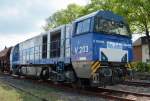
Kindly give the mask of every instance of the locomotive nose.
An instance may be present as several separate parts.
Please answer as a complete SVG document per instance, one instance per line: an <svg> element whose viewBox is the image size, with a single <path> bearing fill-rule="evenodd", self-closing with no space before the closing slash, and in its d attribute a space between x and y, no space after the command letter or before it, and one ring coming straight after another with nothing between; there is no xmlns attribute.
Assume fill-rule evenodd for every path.
<svg viewBox="0 0 150 101"><path fill-rule="evenodd" d="M100 48L100 54L99 52L100 56L99 54L99 60L102 61L106 61L119 62L128 62L128 51L126 50L118 49L104 48Z"/></svg>

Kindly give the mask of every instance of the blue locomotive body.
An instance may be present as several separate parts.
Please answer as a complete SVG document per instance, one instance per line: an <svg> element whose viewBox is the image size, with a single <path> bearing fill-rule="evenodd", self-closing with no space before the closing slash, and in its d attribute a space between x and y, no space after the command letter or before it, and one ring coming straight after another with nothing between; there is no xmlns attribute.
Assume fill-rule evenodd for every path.
<svg viewBox="0 0 150 101"><path fill-rule="evenodd" d="M105 60L102 59L102 54L100 54L101 49L107 49L112 53L108 55L111 55L113 59L109 60L107 60L107 62L131 62L132 60L132 42L130 37L126 37L119 35L106 35L102 33L89 33L85 35L78 36L72 39L72 57L72 61L82 61L80 60L94 61L98 60L101 61L105 61ZM122 57L118 55L124 55L127 54L125 61L123 60L123 56ZM116 53L120 51L119 50L123 52L123 51L127 51L124 54L122 54ZM120 60L115 60L116 56L120 57ZM113 55L113 51L114 49L114 53Z"/></svg>
<svg viewBox="0 0 150 101"><path fill-rule="evenodd" d="M21 75L39 76L43 79L50 79L54 81L69 82L71 83L79 81L84 85L99 86L105 82L109 82L121 80L127 75L127 71L128 65L126 65L132 61L132 43L128 26L122 17L115 14L109 11L98 11L87 15L75 20L72 24L66 25L61 26L47 32L38 36L25 41L16 45L12 50L10 59L11 63L12 70Z"/></svg>
<svg viewBox="0 0 150 101"><path fill-rule="evenodd" d="M98 60L102 61L100 52L102 48L112 49L118 49L123 50L127 52L127 57L126 61L117 60L113 59L107 61L126 62L132 61L132 43L128 27L125 22L123 18L120 16L116 15L109 11L101 12L97 11L99 12L95 12L87 16L77 19L74 23L74 29L75 29L73 33L74 35L72 39L72 52L73 56L72 57L74 61L80 60L80 58L91 61L94 60ZM123 31L127 31L128 32L123 32ZM105 23L106 25L105 27L104 25ZM98 27L97 29L95 28ZM103 25L101 25L102 23ZM111 55L113 55L112 53ZM77 28L78 27L80 28ZM116 51L117 53L117 50Z"/></svg>

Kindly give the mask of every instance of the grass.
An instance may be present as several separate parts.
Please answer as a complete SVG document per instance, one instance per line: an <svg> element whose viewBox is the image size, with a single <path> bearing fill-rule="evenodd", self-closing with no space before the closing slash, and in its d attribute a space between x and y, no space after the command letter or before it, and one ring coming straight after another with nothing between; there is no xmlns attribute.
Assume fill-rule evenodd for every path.
<svg viewBox="0 0 150 101"><path fill-rule="evenodd" d="M15 82L15 85L27 92L29 92L36 96L38 96L42 98L44 98L49 101L68 101L67 98L67 96L64 96L62 95L63 91L61 90L59 90L55 88L50 87L45 85L33 83L26 80L9 79L9 81L14 82ZM0 79L0 101L41 101L41 99L39 99L33 96L19 90L8 85L2 81Z"/></svg>
<svg viewBox="0 0 150 101"><path fill-rule="evenodd" d="M0 101L42 101L26 93L20 91L14 88L2 83L1 81L0 84Z"/></svg>

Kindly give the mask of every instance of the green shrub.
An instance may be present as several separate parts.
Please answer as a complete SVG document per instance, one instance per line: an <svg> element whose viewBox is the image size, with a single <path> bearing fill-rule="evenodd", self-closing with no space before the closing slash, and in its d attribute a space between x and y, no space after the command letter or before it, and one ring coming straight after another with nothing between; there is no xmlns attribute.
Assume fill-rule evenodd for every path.
<svg viewBox="0 0 150 101"><path fill-rule="evenodd" d="M133 69L137 71L138 72L150 72L150 64L141 62L133 62L132 65Z"/></svg>

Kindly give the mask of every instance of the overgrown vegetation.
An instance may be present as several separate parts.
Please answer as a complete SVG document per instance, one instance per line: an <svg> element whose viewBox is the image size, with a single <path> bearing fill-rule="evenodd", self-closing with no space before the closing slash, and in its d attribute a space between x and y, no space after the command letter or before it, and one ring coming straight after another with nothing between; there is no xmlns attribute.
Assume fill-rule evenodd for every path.
<svg viewBox="0 0 150 101"><path fill-rule="evenodd" d="M149 72L150 74L150 64L141 62L135 62L131 64L133 65L132 66L135 71L140 72Z"/></svg>

